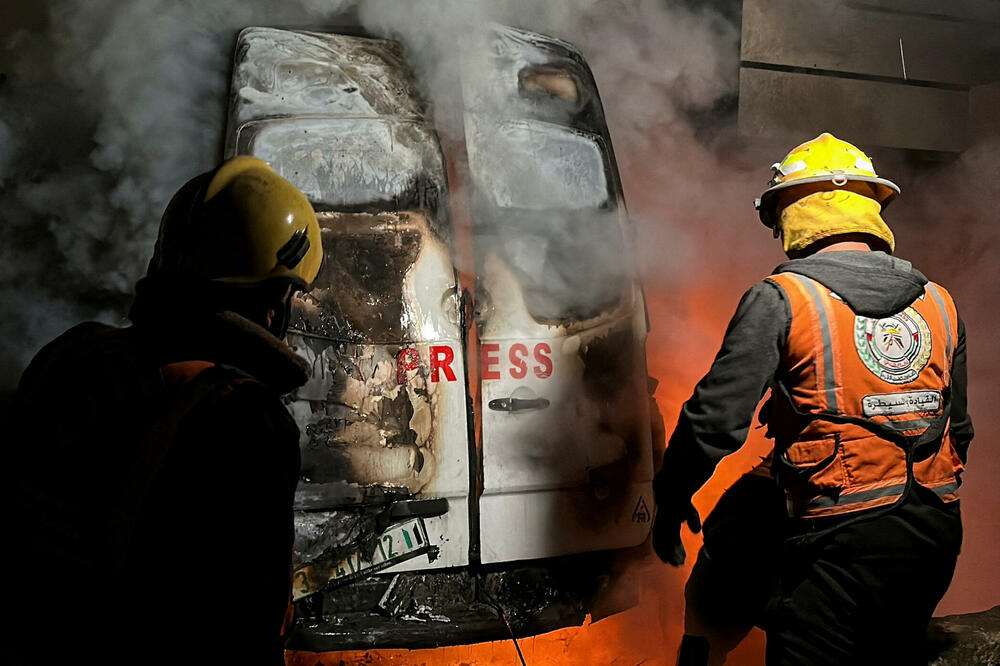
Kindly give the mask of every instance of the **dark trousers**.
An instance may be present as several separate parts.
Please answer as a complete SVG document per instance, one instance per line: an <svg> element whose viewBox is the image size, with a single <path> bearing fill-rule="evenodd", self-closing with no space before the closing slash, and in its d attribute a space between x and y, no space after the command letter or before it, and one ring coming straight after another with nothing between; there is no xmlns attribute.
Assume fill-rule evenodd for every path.
<svg viewBox="0 0 1000 666"><path fill-rule="evenodd" d="M769 604L765 625L768 637L767 666L810 664L891 664L895 665L926 664L924 633L934 610L951 582L963 535L958 504L945 505L932 493L916 485L901 506L871 519L850 523L824 534L822 524L814 520L813 529L785 540L779 560L776 588Z"/></svg>
<svg viewBox="0 0 1000 666"><path fill-rule="evenodd" d="M916 486L904 502L890 512L845 524L846 518L789 522L778 509L779 492L773 482L759 477L743 477L726 494L706 521L705 544L686 587L687 604L686 633L708 637L711 649L707 664L719 664L755 624L767 632L767 666L864 664L899 665L922 663L924 633L933 611L951 581L962 536L958 505L943 505L934 494Z"/></svg>

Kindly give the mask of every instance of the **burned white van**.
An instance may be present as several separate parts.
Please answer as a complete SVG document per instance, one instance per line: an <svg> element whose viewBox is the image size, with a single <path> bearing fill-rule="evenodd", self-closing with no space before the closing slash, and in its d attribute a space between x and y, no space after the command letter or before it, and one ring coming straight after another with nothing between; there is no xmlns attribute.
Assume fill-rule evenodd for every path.
<svg viewBox="0 0 1000 666"><path fill-rule="evenodd" d="M296 300L287 342L313 366L312 378L287 401L301 431L302 472L296 497L294 597L299 612L292 646L308 650L432 646L528 635L578 623L599 604L621 551L643 544L650 528L652 467L644 344L647 326L641 288L635 274L633 236L600 102L590 69L571 45L533 33L495 25L488 48L465 73L457 98L429 100L460 112L465 134L443 149L425 98L398 43L368 37L250 27L239 35L232 81L227 153L256 155L301 189L313 204L321 225L325 259L314 288ZM454 218L462 218L475 269L463 284L456 270ZM450 196L459 183L466 196Z"/></svg>

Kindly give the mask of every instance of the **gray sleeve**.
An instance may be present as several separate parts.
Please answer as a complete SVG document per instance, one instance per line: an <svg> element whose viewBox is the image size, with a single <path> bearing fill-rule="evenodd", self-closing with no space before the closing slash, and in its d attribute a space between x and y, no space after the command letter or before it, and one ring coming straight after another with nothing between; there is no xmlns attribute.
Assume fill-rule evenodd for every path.
<svg viewBox="0 0 1000 666"><path fill-rule="evenodd" d="M697 385L692 396L684 405L664 456L662 468L654 480L654 490L658 498L670 496L688 498L709 479L720 459L741 448L745 441L758 403L771 383L780 363L781 353L786 341L791 318L789 305L783 291L773 283L766 281L754 285L743 297L729 325L720 349L709 371Z"/></svg>
<svg viewBox="0 0 1000 666"><path fill-rule="evenodd" d="M974 435L972 420L967 411L967 377L966 336L964 323L959 316L958 325L958 339L955 350L952 368L950 431L954 439L956 451L964 464L966 462L968 449Z"/></svg>

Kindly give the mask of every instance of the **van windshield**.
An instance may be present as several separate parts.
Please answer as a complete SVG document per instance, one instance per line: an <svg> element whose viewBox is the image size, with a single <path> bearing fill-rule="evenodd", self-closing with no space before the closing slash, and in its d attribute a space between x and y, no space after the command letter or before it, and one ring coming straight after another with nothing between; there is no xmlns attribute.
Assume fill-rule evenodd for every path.
<svg viewBox="0 0 1000 666"><path fill-rule="evenodd" d="M470 167L476 188L475 242L478 248L498 254L517 277L530 315L540 323L561 324L593 318L618 306L629 281L616 196L609 184L607 155L599 136L537 121L505 122L488 132L490 124L473 118L470 146Z"/></svg>
<svg viewBox="0 0 1000 666"><path fill-rule="evenodd" d="M422 209L444 216L443 199L447 190L445 166L438 139L432 130L416 122L362 118L341 118L305 117L271 119L247 123L241 130L238 139L238 152L254 155L267 162L280 174L304 192L318 210L371 212ZM445 226L446 220L432 218L432 222Z"/></svg>

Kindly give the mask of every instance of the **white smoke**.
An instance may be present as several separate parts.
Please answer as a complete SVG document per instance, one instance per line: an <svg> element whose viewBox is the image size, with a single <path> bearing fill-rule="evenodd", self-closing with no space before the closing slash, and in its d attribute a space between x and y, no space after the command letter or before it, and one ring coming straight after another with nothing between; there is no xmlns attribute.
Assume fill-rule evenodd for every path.
<svg viewBox="0 0 1000 666"><path fill-rule="evenodd" d="M695 248L695 239L705 235L707 221L731 239L759 235L751 203L767 173L742 170L738 164L773 163L774 155L737 158L718 154L709 147L718 137L697 135L691 116L707 113L738 90L739 27L712 7L726 3L691 3L656 0L556 0L530 4L513 0L429 0L401 3L390 0L368 0L359 7L359 18L373 30L402 40L433 99L453 99L462 71L470 66L456 57L458 42L474 42L487 20L524 28L570 41L584 54L594 73L605 110L629 206L644 238L638 253L648 285L678 287L710 275L713 267L699 258L703 248ZM760 244L731 243L734 247L761 255L759 248L768 245L766 235ZM445 131L458 132L447 116L436 119ZM758 259L762 272L773 259Z"/></svg>
<svg viewBox="0 0 1000 666"><path fill-rule="evenodd" d="M54 334L83 319L119 320L126 311L134 282L144 272L155 238L159 217L170 195L188 178L211 167L221 155L231 57L237 31L248 24L321 24L347 6L348 2L305 0L277 4L261 0L246 2L56 0L48 4L48 20L40 30L4 30L8 37L0 52L0 72L6 77L0 92L0 318L2 384L9 387L32 354Z"/></svg>
<svg viewBox="0 0 1000 666"><path fill-rule="evenodd" d="M351 10L370 31L400 38L433 97L458 79L457 36L474 33L490 20L548 33L575 43L590 60L601 90L623 171L631 170L629 155L650 147L679 156L687 171L705 157L682 113L708 107L735 88L737 29L713 11L648 0L556 0L531 6L515 1L418 0L414 2L333 0L210 2L159 0L53 0L44 27L30 31L7 28L0 63L6 79L0 90L0 331L5 366L21 367L47 338L82 319L97 317L118 321L126 310L134 282L141 275L150 256L160 214L170 195L188 178L211 167L221 156L232 52L238 30L249 25L308 27L340 24ZM666 171L650 163L643 167L655 181L673 189ZM442 110L440 121L447 130L447 116Z"/></svg>

